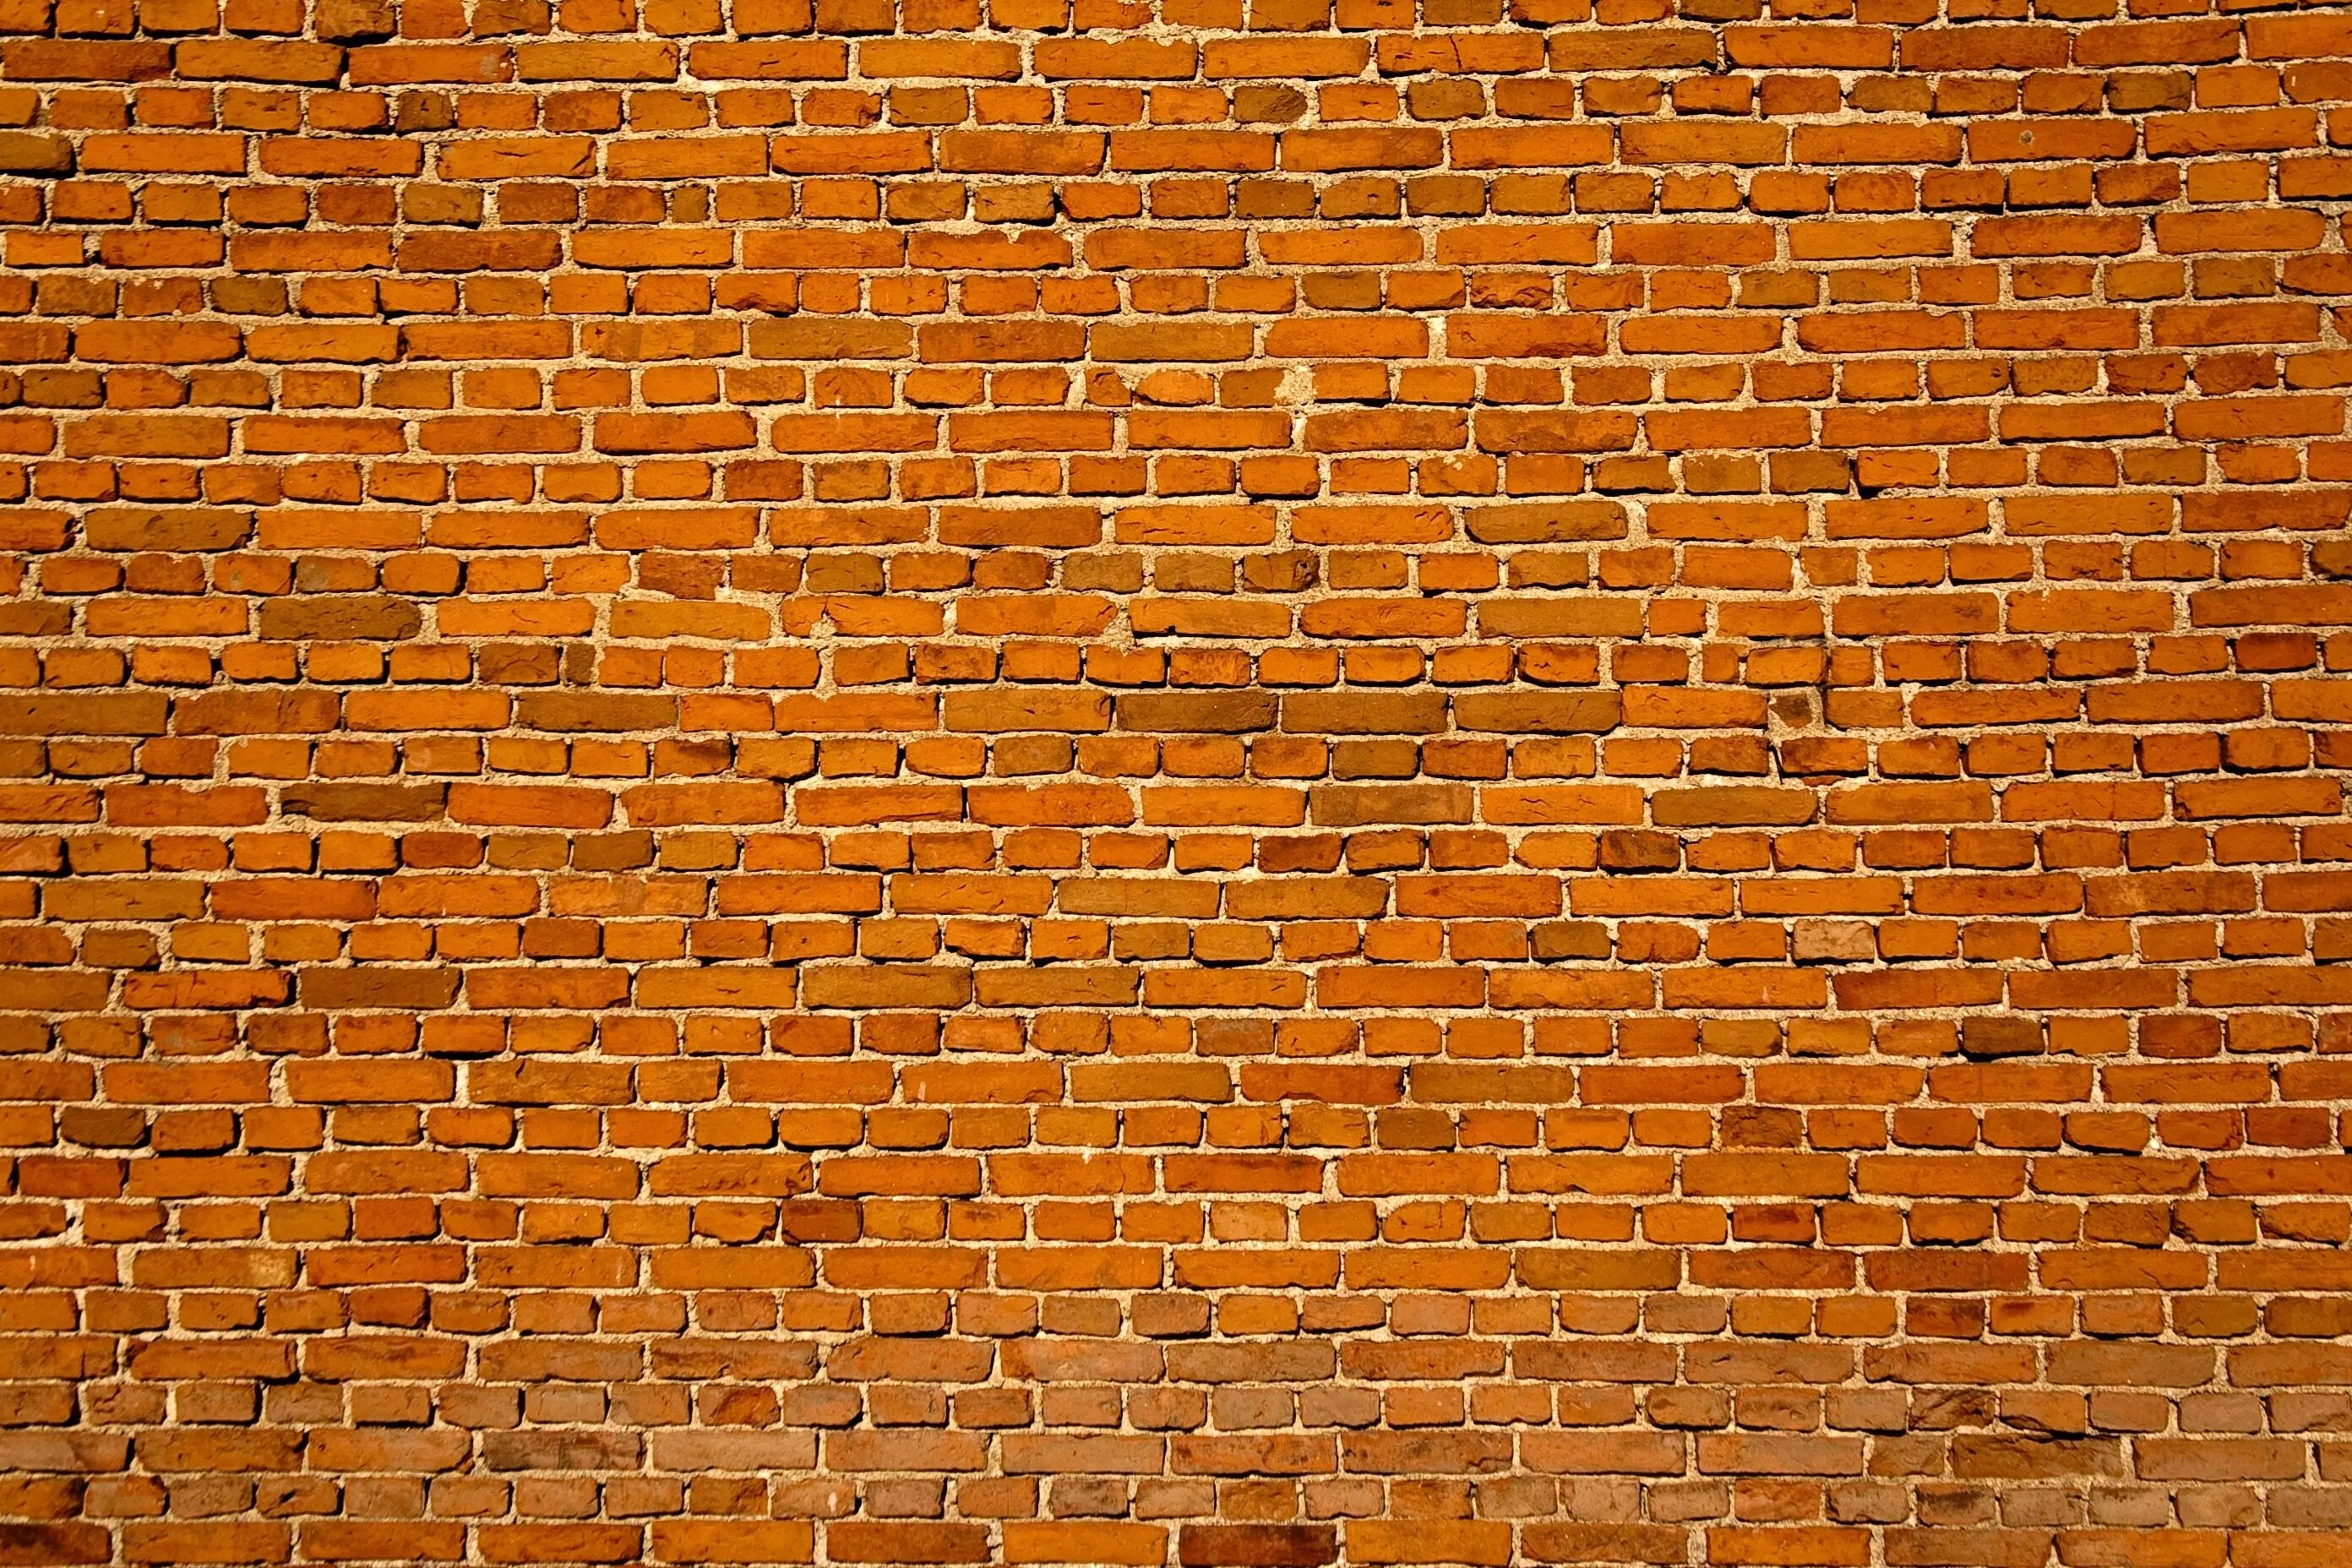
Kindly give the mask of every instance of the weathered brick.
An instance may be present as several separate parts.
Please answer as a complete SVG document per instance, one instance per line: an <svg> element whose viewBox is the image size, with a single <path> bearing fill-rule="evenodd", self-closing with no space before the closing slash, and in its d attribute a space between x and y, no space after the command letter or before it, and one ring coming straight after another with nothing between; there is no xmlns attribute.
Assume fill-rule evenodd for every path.
<svg viewBox="0 0 2352 1568"><path fill-rule="evenodd" d="M2350 1331L2352 563L2343 331L2352 28L2326 15L1586 5L1088 5L653 0L645 5L17 6L0 26L0 1329L11 1348L0 1561L1169 1563L2318 1563L2352 1518Z"/></svg>

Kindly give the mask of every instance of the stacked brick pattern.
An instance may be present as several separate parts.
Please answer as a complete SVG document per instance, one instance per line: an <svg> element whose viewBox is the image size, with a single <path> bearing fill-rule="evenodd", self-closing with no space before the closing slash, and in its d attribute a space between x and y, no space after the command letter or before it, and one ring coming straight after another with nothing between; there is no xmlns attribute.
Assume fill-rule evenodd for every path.
<svg viewBox="0 0 2352 1568"><path fill-rule="evenodd" d="M14 0L0 6L0 1563L1120 1563L2334 1564L2352 1536L2352 537L2347 539L2352 13L2138 0Z"/></svg>

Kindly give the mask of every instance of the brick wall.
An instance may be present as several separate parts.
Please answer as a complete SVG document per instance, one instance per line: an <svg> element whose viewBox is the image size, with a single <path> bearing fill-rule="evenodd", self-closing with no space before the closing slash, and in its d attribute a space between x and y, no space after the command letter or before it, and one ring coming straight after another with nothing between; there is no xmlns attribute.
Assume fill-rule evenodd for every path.
<svg viewBox="0 0 2352 1568"><path fill-rule="evenodd" d="M2335 1564L2352 1538L2352 629L2351 257L2352 25L2342 11L2114 0L6 0L0 7L0 1563L1129 1563Z"/></svg>

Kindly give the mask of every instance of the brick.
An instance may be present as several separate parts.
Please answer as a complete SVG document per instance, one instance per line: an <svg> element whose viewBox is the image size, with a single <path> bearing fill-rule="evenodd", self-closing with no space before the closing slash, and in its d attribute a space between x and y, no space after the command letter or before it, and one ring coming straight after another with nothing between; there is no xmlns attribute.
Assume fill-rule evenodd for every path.
<svg viewBox="0 0 2352 1568"><path fill-rule="evenodd" d="M11 985L0 1002L0 1313L13 1354L0 1559L31 1562L1874 1563L2318 1563L2345 1522L2352 932L2345 787L2352 616L2339 301L2352 27L2312 13L1739 16L1720 5L1067 7L784 0L614 7L161 6L18 8L1 26L0 909Z"/></svg>

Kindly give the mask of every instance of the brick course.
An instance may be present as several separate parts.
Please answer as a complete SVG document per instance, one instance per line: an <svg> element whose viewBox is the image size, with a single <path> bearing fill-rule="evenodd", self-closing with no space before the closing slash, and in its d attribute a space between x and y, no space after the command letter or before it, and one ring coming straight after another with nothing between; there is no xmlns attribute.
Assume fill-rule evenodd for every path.
<svg viewBox="0 0 2352 1568"><path fill-rule="evenodd" d="M2352 1538L2352 447L2350 12L2144 0L17 0L0 12L0 1563L956 1563L2335 1564Z"/></svg>

